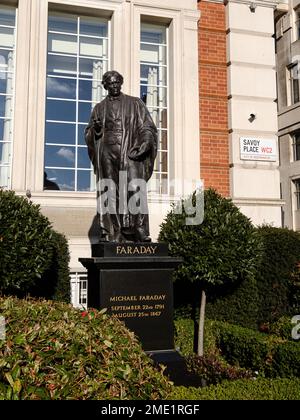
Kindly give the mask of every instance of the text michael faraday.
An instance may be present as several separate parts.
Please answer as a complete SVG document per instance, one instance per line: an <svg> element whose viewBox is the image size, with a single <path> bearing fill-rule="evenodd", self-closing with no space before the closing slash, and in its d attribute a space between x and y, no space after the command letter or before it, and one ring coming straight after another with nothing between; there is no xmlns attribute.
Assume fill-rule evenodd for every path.
<svg viewBox="0 0 300 420"><path fill-rule="evenodd" d="M101 407L101 415L122 415L131 418L136 414L141 413L145 415L195 415L199 413L199 404L154 404L152 405L148 404L142 409L132 406L116 406L112 404L109 404L105 407Z"/></svg>

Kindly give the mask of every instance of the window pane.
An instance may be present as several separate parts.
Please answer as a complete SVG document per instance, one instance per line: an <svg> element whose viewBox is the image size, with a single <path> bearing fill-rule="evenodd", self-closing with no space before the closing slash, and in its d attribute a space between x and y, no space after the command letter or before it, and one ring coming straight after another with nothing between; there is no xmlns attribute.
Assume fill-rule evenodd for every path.
<svg viewBox="0 0 300 420"><path fill-rule="evenodd" d="M5 117L10 118L12 114L13 99L12 96L8 96L0 95L0 117Z"/></svg>
<svg viewBox="0 0 300 420"><path fill-rule="evenodd" d="M167 174L168 170L168 154L165 152L160 152L160 160L161 168L161 172L166 172Z"/></svg>
<svg viewBox="0 0 300 420"><path fill-rule="evenodd" d="M47 102L46 120L61 121L69 121L76 122L76 102L70 101L66 101L52 100L48 99Z"/></svg>
<svg viewBox="0 0 300 420"><path fill-rule="evenodd" d="M102 77L104 73L108 70L108 63L104 61L102 61L98 59L87 59L81 58L80 61L79 76L83 78L90 78L96 80L102 81Z"/></svg>
<svg viewBox="0 0 300 420"><path fill-rule="evenodd" d="M81 124L79 125L78 126L78 144L81 145L86 145L85 138L85 130L87 126L87 124Z"/></svg>
<svg viewBox="0 0 300 420"><path fill-rule="evenodd" d="M48 174L45 170L44 172L44 190L60 190L59 185L53 180L57 178L51 179L48 178Z"/></svg>
<svg viewBox="0 0 300 420"><path fill-rule="evenodd" d="M78 188L77 186L78 191L88 192L91 191L95 191L95 176L92 171L80 171L79 169L78 174L78 176L77 180L78 184Z"/></svg>
<svg viewBox="0 0 300 420"><path fill-rule="evenodd" d="M14 47L15 37L15 33L14 29L8 28L2 28L4 27L0 28L0 48L3 47L13 48Z"/></svg>
<svg viewBox="0 0 300 420"><path fill-rule="evenodd" d="M12 120L0 119L0 140L9 141L11 140L12 128Z"/></svg>
<svg viewBox="0 0 300 420"><path fill-rule="evenodd" d="M10 180L10 167L8 166L0 166L0 187L5 188L9 188Z"/></svg>
<svg viewBox="0 0 300 420"><path fill-rule="evenodd" d="M68 33L77 34L77 24L78 20L77 17L73 17L69 15L58 14L54 14L49 16L49 22L48 26L49 31L65 32Z"/></svg>
<svg viewBox="0 0 300 420"><path fill-rule="evenodd" d="M47 80L47 96L50 97L61 98L72 99L76 99L76 80L62 78L58 78L48 77Z"/></svg>
<svg viewBox="0 0 300 420"><path fill-rule="evenodd" d="M2 7L0 7L0 25L11 26L15 27L15 10L10 8Z"/></svg>
<svg viewBox="0 0 300 420"><path fill-rule="evenodd" d="M11 73L0 72L0 93L7 94L12 94L13 92L13 74Z"/></svg>
<svg viewBox="0 0 300 420"><path fill-rule="evenodd" d="M166 28L155 25L147 24L142 24L141 39L142 43L143 42L158 44L166 44Z"/></svg>
<svg viewBox="0 0 300 420"><path fill-rule="evenodd" d="M71 144L75 145L76 139L76 125L74 124L52 123L46 123L46 143L67 144Z"/></svg>
<svg viewBox="0 0 300 420"><path fill-rule="evenodd" d="M93 107L92 103L84 103L80 102L79 105L79 116L78 118L80 123L88 123L90 119L91 114Z"/></svg>
<svg viewBox="0 0 300 420"><path fill-rule="evenodd" d="M159 130L159 148L162 150L168 150L168 134L167 130Z"/></svg>
<svg viewBox="0 0 300 420"><path fill-rule="evenodd" d="M91 162L88 155L88 151L87 147L82 147L78 148L78 168L85 169L90 169L91 167Z"/></svg>
<svg viewBox="0 0 300 420"><path fill-rule="evenodd" d="M90 18L82 17L80 20L80 33L81 35L85 35L103 37L107 37L108 35L108 27L107 22L103 21L100 19L94 18Z"/></svg>
<svg viewBox="0 0 300 420"><path fill-rule="evenodd" d="M160 191L160 177L159 173L153 173L153 174L149 182L148 183L148 191L153 193L157 193L157 195Z"/></svg>
<svg viewBox="0 0 300 420"><path fill-rule="evenodd" d="M151 63L159 65L165 65L167 64L166 55L166 47L164 46L154 45L150 45L142 44L141 47L141 61L147 63Z"/></svg>
<svg viewBox="0 0 300 420"><path fill-rule="evenodd" d="M77 71L77 59L74 57L69 57L52 55L48 55L48 70L47 68L48 75L63 76L68 76L68 75L76 77Z"/></svg>
<svg viewBox="0 0 300 420"><path fill-rule="evenodd" d="M48 37L48 51L51 52L69 54L77 55L77 38L78 37L69 35L53 34L49 34Z"/></svg>
<svg viewBox="0 0 300 420"><path fill-rule="evenodd" d="M73 170L63 170L57 169L53 170L46 168L48 179L57 184L60 190L65 191L75 191L75 171Z"/></svg>
<svg viewBox="0 0 300 420"><path fill-rule="evenodd" d="M105 92L101 82L100 81L84 80L80 80L79 83L79 100L85 100L95 102L100 102L104 97L105 95L104 91Z"/></svg>
<svg viewBox="0 0 300 420"><path fill-rule="evenodd" d="M45 163L46 167L67 167L65 168L71 167L75 167L75 147L46 146L45 159Z"/></svg>
<svg viewBox="0 0 300 420"><path fill-rule="evenodd" d="M141 86L141 98L148 107L167 107L167 89L165 88L159 88L155 86L152 86L149 85L145 86Z"/></svg>
<svg viewBox="0 0 300 420"><path fill-rule="evenodd" d="M0 51L0 69L2 70L11 71L9 72L13 71L14 67L14 52L10 50L6 50L2 49ZM0 32L0 36L1 38L1 34Z"/></svg>
<svg viewBox="0 0 300 420"><path fill-rule="evenodd" d="M10 163L11 153L11 143L1 143L0 141L0 165L4 164L8 164Z"/></svg>
<svg viewBox="0 0 300 420"><path fill-rule="evenodd" d="M141 83L145 83L153 85L166 86L167 84L167 68L165 67L161 67L150 65L141 65Z"/></svg>
<svg viewBox="0 0 300 420"><path fill-rule="evenodd" d="M163 128L163 129L167 129L168 124L167 115L167 110L151 109L149 109L149 111L158 129Z"/></svg>
<svg viewBox="0 0 300 420"><path fill-rule="evenodd" d="M80 37L80 55L82 56L99 57L107 58L108 50L108 43L106 40L89 38L84 37Z"/></svg>

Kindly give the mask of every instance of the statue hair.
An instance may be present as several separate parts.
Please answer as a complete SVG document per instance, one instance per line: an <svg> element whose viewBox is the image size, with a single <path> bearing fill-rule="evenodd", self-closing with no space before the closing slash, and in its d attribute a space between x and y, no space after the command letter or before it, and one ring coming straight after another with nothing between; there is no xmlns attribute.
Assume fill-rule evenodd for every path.
<svg viewBox="0 0 300 420"><path fill-rule="evenodd" d="M114 76L118 78L118 79L121 83L123 86L124 80L124 79L122 75L116 71L112 70L114 71L109 71L104 74L102 80L102 84L105 85L108 80L109 79Z"/></svg>

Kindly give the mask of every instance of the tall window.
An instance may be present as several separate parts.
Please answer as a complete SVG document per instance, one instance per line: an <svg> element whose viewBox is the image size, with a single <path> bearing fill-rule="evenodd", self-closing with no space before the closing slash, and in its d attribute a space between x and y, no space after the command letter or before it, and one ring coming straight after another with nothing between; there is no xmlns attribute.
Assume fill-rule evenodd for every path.
<svg viewBox="0 0 300 420"><path fill-rule="evenodd" d="M84 137L84 130L89 120L92 108L104 98L105 94L101 84L103 74L108 70L109 50L108 27L108 21L104 19L60 14L50 14L48 28L48 51L47 84L46 122L45 139L45 172L44 189L55 189L63 191L95 191L95 180Z"/></svg>
<svg viewBox="0 0 300 420"><path fill-rule="evenodd" d="M295 181L294 179L295 191L295 196L296 210L300 210L300 179L296 179Z"/></svg>
<svg viewBox="0 0 300 420"><path fill-rule="evenodd" d="M141 76L141 98L147 106L158 129L159 136L158 155L155 166L155 171L151 181L150 190L162 194L168 194L168 97L168 32L167 27L142 23L141 28L141 68L140 72Z"/></svg>
<svg viewBox="0 0 300 420"><path fill-rule="evenodd" d="M294 133L293 138L293 147L294 157L294 161L296 161L300 160L300 131L298 131Z"/></svg>
<svg viewBox="0 0 300 420"><path fill-rule="evenodd" d="M300 73L299 69L300 67L300 63L295 63L297 64L294 64L288 68L289 74L288 72L289 78L289 83L290 101L289 105L297 104L300 100Z"/></svg>
<svg viewBox="0 0 300 420"><path fill-rule="evenodd" d="M11 174L12 152L13 113L14 93L15 50L16 14L16 9L3 6L0 6L0 187L9 188L11 187Z"/></svg>
<svg viewBox="0 0 300 420"><path fill-rule="evenodd" d="M300 38L300 8L297 8L297 10L295 10L295 15L296 19L295 23L296 31L296 40L299 40Z"/></svg>

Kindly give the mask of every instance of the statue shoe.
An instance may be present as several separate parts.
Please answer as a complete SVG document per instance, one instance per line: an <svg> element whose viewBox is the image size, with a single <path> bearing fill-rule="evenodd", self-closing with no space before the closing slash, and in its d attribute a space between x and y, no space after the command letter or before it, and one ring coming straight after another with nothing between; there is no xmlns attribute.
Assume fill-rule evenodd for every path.
<svg viewBox="0 0 300 420"><path fill-rule="evenodd" d="M145 231L141 228L137 228L136 231L135 237L137 242L150 242L152 241L150 237L146 235Z"/></svg>

